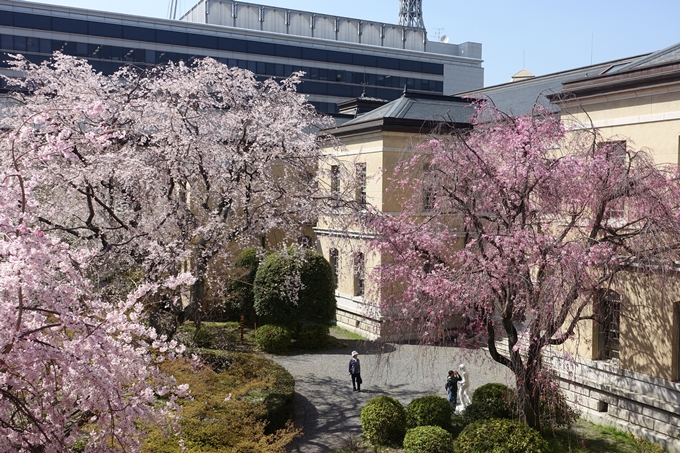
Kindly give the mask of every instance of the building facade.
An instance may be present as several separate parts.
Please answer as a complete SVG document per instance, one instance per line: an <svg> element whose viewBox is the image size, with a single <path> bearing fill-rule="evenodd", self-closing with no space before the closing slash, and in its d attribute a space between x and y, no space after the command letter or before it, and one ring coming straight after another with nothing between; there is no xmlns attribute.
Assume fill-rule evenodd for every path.
<svg viewBox="0 0 680 453"><path fill-rule="evenodd" d="M576 336L562 348L546 351L544 359L557 373L560 384L568 400L581 411L584 417L598 423L610 425L648 439L672 453L680 453L680 279L677 268L662 274L625 274L616 281L619 292L607 291L607 308L605 317L580 322ZM680 48L679 44L651 54L626 58L539 77L528 77L509 83L463 93L462 97L488 98L502 111L515 115L530 115L537 103L560 117L571 130L596 127L604 140L635 149L646 148L657 164L680 165ZM459 98L420 99L407 93L402 98L363 114L337 128L333 132L347 147L338 158L352 165L364 164L369 178L365 192L367 203L386 213L399 213L401 208L390 196L389 179L391 169L410 154L418 142L425 139L432 130L430 123L445 112L450 113L465 127L466 117ZM337 276L338 324L370 338L391 336L390 313L380 313L362 291L374 284L368 280L361 285L359 275L370 275L371 267L381 262L381 257L361 252L371 233L349 227L341 231L320 223L316 229L322 249L333 265ZM372 288L373 303L381 297L380 288ZM333 240L344 234L346 241ZM498 350L508 345L501 340ZM370 178L381 171L382 178ZM433 116L422 115L424 111L432 112Z"/></svg>
<svg viewBox="0 0 680 453"><path fill-rule="evenodd" d="M629 274L617 281L620 293L608 291L606 317L580 322L574 339L559 350L548 351L545 358L558 373L565 395L582 413L584 417L598 423L607 424L649 439L673 453L680 453L680 307L679 276L677 269L663 275L654 276ZM534 78L529 78L463 94L469 96L489 98L503 111L517 115L530 114L536 101L560 117L570 130L596 127L604 140L627 148L648 150L657 165L680 165L680 43L660 51ZM646 281L630 282L642 278Z"/></svg>
<svg viewBox="0 0 680 453"><path fill-rule="evenodd" d="M250 70L260 78L284 78L297 71L305 72L300 90L321 113L335 113L337 103L363 95L390 100L398 98L405 88L440 94L448 94L483 87L481 44L467 43L459 45L427 42L425 30L344 18L332 18L319 14L272 8L239 2L200 2L180 20L167 20L8 0L0 0L0 70L6 70L7 54L22 54L35 63L46 60L56 51L86 59L98 71L108 74L127 64L143 67L160 63L210 56L228 65ZM338 32L329 32L337 25Z"/></svg>

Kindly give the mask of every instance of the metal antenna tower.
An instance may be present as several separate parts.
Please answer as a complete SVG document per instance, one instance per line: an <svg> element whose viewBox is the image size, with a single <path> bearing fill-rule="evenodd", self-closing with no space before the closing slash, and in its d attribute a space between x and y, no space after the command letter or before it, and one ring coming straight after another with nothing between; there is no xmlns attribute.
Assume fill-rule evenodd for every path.
<svg viewBox="0 0 680 453"><path fill-rule="evenodd" d="M417 28L425 28L422 15L422 0L400 0L399 25Z"/></svg>

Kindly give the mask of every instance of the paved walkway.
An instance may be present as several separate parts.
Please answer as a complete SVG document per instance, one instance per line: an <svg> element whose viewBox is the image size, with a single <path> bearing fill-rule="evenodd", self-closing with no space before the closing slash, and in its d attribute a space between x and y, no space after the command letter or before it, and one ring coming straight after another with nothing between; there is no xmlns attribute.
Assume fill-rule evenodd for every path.
<svg viewBox="0 0 680 453"><path fill-rule="evenodd" d="M447 370L457 368L460 363L465 363L470 376L470 395L475 388L490 382L509 383L512 379L506 368L492 361L485 350L466 350L450 347L431 347L403 344L379 344L353 340L340 340L344 346L335 349L316 353L273 356L273 360L285 367L296 380L295 409L295 425L302 428L305 434L288 449L292 453L326 453L346 446L361 435L360 412L368 400L379 395L388 395L396 398L405 405L416 397L433 394L446 397L444 386ZM347 369L352 349L358 351L360 355L363 384L361 393L353 392Z"/></svg>

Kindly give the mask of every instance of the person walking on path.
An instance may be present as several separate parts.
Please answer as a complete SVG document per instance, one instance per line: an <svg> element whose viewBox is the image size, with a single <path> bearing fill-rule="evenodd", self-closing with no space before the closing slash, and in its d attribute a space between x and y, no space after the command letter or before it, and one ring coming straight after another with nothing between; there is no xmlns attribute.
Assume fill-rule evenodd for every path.
<svg viewBox="0 0 680 453"><path fill-rule="evenodd" d="M361 388L362 381L360 373L360 361L358 357L358 352L352 350L352 357L349 363L349 374L352 380L353 391L361 392L360 386Z"/></svg>
<svg viewBox="0 0 680 453"><path fill-rule="evenodd" d="M445 387L448 393L448 399L452 406L454 414L456 410L457 390L458 384L462 379L462 378L457 371L449 370L447 379Z"/></svg>

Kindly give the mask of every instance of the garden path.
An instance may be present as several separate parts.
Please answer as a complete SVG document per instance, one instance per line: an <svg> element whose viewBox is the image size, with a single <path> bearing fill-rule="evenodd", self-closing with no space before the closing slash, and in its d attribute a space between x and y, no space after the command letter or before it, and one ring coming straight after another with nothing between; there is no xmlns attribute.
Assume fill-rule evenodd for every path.
<svg viewBox="0 0 680 453"><path fill-rule="evenodd" d="M294 376L296 384L294 425L303 429L303 436L295 441L289 448L289 453L326 453L345 448L361 436L360 412L367 401L378 395L390 395L406 406L413 398L433 394L446 397L444 386L447 370L457 368L460 363L465 363L470 376L470 395L477 387L490 382L511 383L513 379L508 370L491 359L485 350L474 350L449 347L435 347L407 344L379 343L347 339L339 329L333 329L332 335L336 336L342 345L333 349L309 353L272 356L273 360L285 367ZM353 392L347 369L352 349L358 351L360 355L363 384L361 393Z"/></svg>

